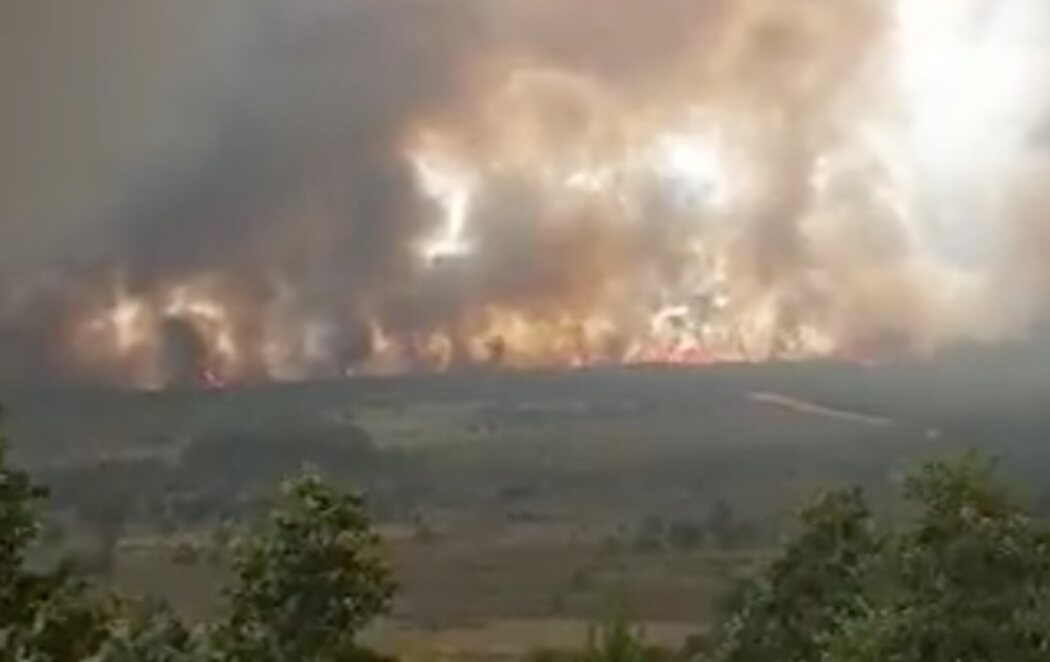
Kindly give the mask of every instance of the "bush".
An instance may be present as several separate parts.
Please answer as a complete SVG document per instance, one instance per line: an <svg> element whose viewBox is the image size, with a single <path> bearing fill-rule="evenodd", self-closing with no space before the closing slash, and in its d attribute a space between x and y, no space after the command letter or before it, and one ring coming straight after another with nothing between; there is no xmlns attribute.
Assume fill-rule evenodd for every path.
<svg viewBox="0 0 1050 662"><path fill-rule="evenodd" d="M1050 533L1024 511L992 477L991 465L972 459L927 464L907 482L906 494L916 514L905 526L877 535L866 505L857 491L829 495L803 516L804 530L748 590L728 619L714 659L729 662L821 661L826 662L1033 662L1050 659Z"/></svg>
<svg viewBox="0 0 1050 662"><path fill-rule="evenodd" d="M670 651L646 643L644 628L632 621L625 603L621 600L613 600L604 618L589 629L585 648L581 651L567 651L545 650L537 651L530 656L531 662L663 662L672 660L676 656Z"/></svg>
<svg viewBox="0 0 1050 662"><path fill-rule="evenodd" d="M371 529L361 498L332 490L313 472L284 483L279 501L263 526L233 542L233 571L237 582L229 594L229 619L215 630L217 646L233 659L256 662L294 660L351 660L362 654L355 642L358 632L374 618L388 610L395 589L390 572L379 552L379 538Z"/></svg>
<svg viewBox="0 0 1050 662"><path fill-rule="evenodd" d="M858 612L867 581L881 544L874 532L870 512L858 490L825 495L802 514L804 530L758 580L745 590L739 604L724 626L724 636L717 658L729 662L768 662L818 659L825 639L835 633L843 621Z"/></svg>
<svg viewBox="0 0 1050 662"><path fill-rule="evenodd" d="M286 482L276 505L263 525L233 540L232 569L236 582L228 592L228 609L224 618L195 632L187 629L164 604L132 605L90 590L63 567L40 573L26 568L25 555L39 528L31 505L44 494L24 473L7 467L5 441L0 437L0 662L282 662L296 660L316 662L341 662L380 659L355 644L358 631L388 607L395 588L360 498L333 490L312 472Z"/></svg>
<svg viewBox="0 0 1050 662"><path fill-rule="evenodd" d="M828 645L828 661L873 662L890 659L906 662L953 662L957 660L1031 662L1050 659L1050 535L1038 522L1023 512L1003 488L992 480L990 465L971 460L955 463L936 463L928 465L908 482L907 495L919 508L915 522L897 536L885 557L886 573L892 583L892 592L865 596L864 609L850 618Z"/></svg>

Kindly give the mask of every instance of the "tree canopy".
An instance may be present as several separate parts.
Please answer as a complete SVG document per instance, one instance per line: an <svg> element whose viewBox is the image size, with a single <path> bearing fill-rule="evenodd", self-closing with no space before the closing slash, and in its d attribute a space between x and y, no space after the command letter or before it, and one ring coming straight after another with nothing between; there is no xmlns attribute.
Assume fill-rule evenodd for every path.
<svg viewBox="0 0 1050 662"><path fill-rule="evenodd" d="M227 591L226 609L216 622L189 629L162 603L137 604L90 590L63 566L43 572L30 569L25 558L40 529L33 504L46 495L26 474L7 465L7 441L0 436L0 662L341 662L376 658L355 642L361 628L388 609L395 587L360 496L339 491L310 471L285 482L267 520L234 539L230 563L234 581Z"/></svg>
<svg viewBox="0 0 1050 662"><path fill-rule="evenodd" d="M715 659L726 662L779 661L789 662L1024 662L1050 659L1050 532L994 480L991 464L973 458L926 464L906 482L905 495L913 512L909 521L879 532L861 495L855 491L828 495L803 515L804 529L746 592L740 606L730 615Z"/></svg>
<svg viewBox="0 0 1050 662"><path fill-rule="evenodd" d="M593 632L588 647L581 654L547 654L536 659L599 661L798 662L1034 662L1050 659L1050 530L997 481L991 463L974 458L925 464L903 484L908 515L892 523L878 522L859 489L827 493L802 512L799 531L764 569L743 587L736 602L705 644L678 653L646 645L643 630L632 627L621 612ZM34 505L47 495L26 473L8 465L7 440L0 436L0 662L355 662L378 657L358 644L361 630L389 609L396 586L360 496L335 489L311 470L284 482L267 517L233 537L228 558L232 581L225 593L225 608L213 622L189 628L164 603L132 603L86 585L62 565L44 570L31 568L26 556L40 529Z"/></svg>
<svg viewBox="0 0 1050 662"><path fill-rule="evenodd" d="M229 617L215 629L216 644L230 659L279 662L285 660L352 660L367 655L356 646L356 636L365 625L388 609L395 589L390 571L379 552L379 537L371 530L361 497L332 490L312 471L284 483L279 501L263 526L233 542L233 569L236 581L228 596Z"/></svg>

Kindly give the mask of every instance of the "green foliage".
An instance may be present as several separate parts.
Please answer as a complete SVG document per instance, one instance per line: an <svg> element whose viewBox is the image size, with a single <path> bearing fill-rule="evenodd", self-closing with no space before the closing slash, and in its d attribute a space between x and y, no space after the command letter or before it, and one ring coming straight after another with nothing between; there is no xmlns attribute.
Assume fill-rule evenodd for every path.
<svg viewBox="0 0 1050 662"><path fill-rule="evenodd" d="M773 563L766 574L745 590L739 605L726 624L724 637L716 657L727 662L756 662L817 660L823 640L835 631L842 620L856 614L861 607L866 578L881 545L873 530L870 513L859 491L829 493L802 514L804 530L786 549L782 557Z"/></svg>
<svg viewBox="0 0 1050 662"><path fill-rule="evenodd" d="M140 605L127 605L123 614L110 621L106 638L95 655L91 658L91 662L190 662L204 659L205 654L204 647L206 643L193 635L171 612L169 607L162 603L147 603Z"/></svg>
<svg viewBox="0 0 1050 662"><path fill-rule="evenodd" d="M634 623L623 600L613 600L604 618L598 623L590 628L585 649L581 651L540 651L531 655L532 662L668 662L675 657L670 651L646 643L644 628Z"/></svg>
<svg viewBox="0 0 1050 662"><path fill-rule="evenodd" d="M1050 536L991 479L991 466L970 459L959 463L935 463L927 466L908 482L907 495L919 509L914 525L901 533L886 558L894 590L844 626L841 636L830 642L828 660L857 662L891 660L923 662L998 661L1025 662L1050 659Z"/></svg>
<svg viewBox="0 0 1050 662"><path fill-rule="evenodd" d="M633 625L625 604L615 604L605 620L590 630L587 647L582 657L582 662L658 662L670 656L666 652L645 643L645 633L642 627Z"/></svg>
<svg viewBox="0 0 1050 662"><path fill-rule="evenodd" d="M927 464L906 483L906 496L915 508L910 522L880 537L874 534L865 501L856 492L831 494L803 516L804 530L745 595L730 617L715 659L724 661L803 662L1032 662L1050 659L1050 535L993 480L991 466L970 458L960 461Z"/></svg>
<svg viewBox="0 0 1050 662"><path fill-rule="evenodd" d="M94 651L104 637L108 614L105 606L88 599L85 587L74 579L65 567L45 572L37 572L26 568L26 552L40 530L33 509L33 503L44 496L44 490L33 484L27 474L9 467L6 459L7 441L0 435L0 660L26 662L60 662L84 659Z"/></svg>
<svg viewBox="0 0 1050 662"><path fill-rule="evenodd" d="M87 659L96 651L105 639L111 616L110 607L90 598L86 587L70 578L63 570L50 575L37 575L26 573L17 582L17 591L20 595L21 607L0 625L0 641L1 659L22 662L62 662Z"/></svg>
<svg viewBox="0 0 1050 662"><path fill-rule="evenodd" d="M45 491L32 483L26 473L7 467L8 443L0 428L0 622L5 622L10 616L11 609L19 606L11 603L17 596L12 594L23 571L24 558L26 549L38 533L38 525L32 507L33 502L44 497Z"/></svg>
<svg viewBox="0 0 1050 662"><path fill-rule="evenodd" d="M192 633L162 604L133 605L98 596L63 567L45 572L32 572L26 565L26 553L39 529L31 504L45 495L24 473L6 466L6 441L0 438L0 662L329 662L377 660L377 656L355 646L355 636L364 625L388 608L394 589L389 570L379 554L379 539L372 531L360 498L335 491L312 472L286 483L271 517L257 530L234 540L232 567L236 582L229 592L228 615L217 623Z"/></svg>
<svg viewBox="0 0 1050 662"><path fill-rule="evenodd" d="M292 660L359 660L362 654L355 643L356 635L368 622L388 609L395 589L390 572L380 555L378 536L372 531L360 498L332 490L316 474L308 473L283 485L280 501L260 530L234 541L233 569L237 582L229 597L229 619L214 630L216 646L226 659L256 662Z"/></svg>
<svg viewBox="0 0 1050 662"><path fill-rule="evenodd" d="M855 490L827 494L802 514L802 529L764 573L746 587L713 638L704 637L678 655L646 643L644 630L633 623L622 603L615 603L603 621L591 630L583 651L537 653L532 659L569 662L662 662L677 659L747 662L1035 662L1050 659L1050 532L994 481L991 465L971 459L928 464L907 481L905 495L914 509L907 522L879 532L861 494ZM35 571L27 565L27 552L40 533L33 505L45 494L25 473L8 467L6 440L0 437L0 662L360 662L379 659L356 643L361 629L389 608L395 587L360 497L336 491L311 472L285 483L275 507L259 527L231 540L234 585L227 593L227 611L218 621L194 631L186 627L163 605L132 605L105 597L74 578L66 567ZM692 549L702 534L728 546L741 530L727 502L715 503L704 525L646 521L638 538L659 548ZM115 545L119 530L106 538Z"/></svg>

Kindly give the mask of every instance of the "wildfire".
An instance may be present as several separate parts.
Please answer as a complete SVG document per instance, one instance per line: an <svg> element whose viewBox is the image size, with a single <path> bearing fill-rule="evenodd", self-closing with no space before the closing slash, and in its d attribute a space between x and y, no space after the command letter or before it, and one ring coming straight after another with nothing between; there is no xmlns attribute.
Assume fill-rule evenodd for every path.
<svg viewBox="0 0 1050 662"><path fill-rule="evenodd" d="M420 188L425 196L436 204L440 217L439 228L435 236L428 238L422 247L421 254L425 261L431 264L439 260L467 255L471 252L471 245L466 236L473 194L470 175L455 167L452 161L438 154L422 152L414 155L413 163Z"/></svg>
<svg viewBox="0 0 1050 662"><path fill-rule="evenodd" d="M223 387L228 379L244 373L232 315L224 301L209 292L204 282L174 286L155 293L131 294L121 278L115 278L110 293L73 326L73 345L86 366L103 369L114 365L121 376L142 387L159 387L175 382L215 389Z"/></svg>
<svg viewBox="0 0 1050 662"><path fill-rule="evenodd" d="M83 365L113 367L139 385L156 387L185 378L212 389L242 379L303 377L318 373L381 374L491 366L518 369L641 363L696 364L837 356L866 360L892 352L923 352L960 337L992 333L974 321L990 291L985 241L998 227L1001 209L971 203L980 192L953 193L958 186L978 181L986 194L1019 148L1031 64L1013 39L1025 16L949 0L884 0L881 13L863 9L879 3L814 3L797 17L779 0L741 0L736 22L708 43L697 44L662 78L627 92L595 73L528 61L527 57L494 57L460 112L418 117L399 137L400 159L415 186L419 217L403 253L387 255L398 275L352 297L326 282L323 307L301 274L276 266L255 279L266 284L247 295L223 269L132 291L120 278L72 324L75 352ZM342 286L358 293L369 276L352 272Z"/></svg>

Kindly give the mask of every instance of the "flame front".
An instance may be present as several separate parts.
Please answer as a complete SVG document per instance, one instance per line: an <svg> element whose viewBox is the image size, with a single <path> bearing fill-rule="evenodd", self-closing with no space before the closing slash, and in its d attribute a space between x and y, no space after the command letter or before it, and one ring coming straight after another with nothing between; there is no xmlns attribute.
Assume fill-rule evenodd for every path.
<svg viewBox="0 0 1050 662"><path fill-rule="evenodd" d="M152 387L172 382L172 374L196 375L201 383L494 366L518 369L630 363L704 363L840 357L862 360L926 353L959 339L996 339L1023 331L1034 314L1005 305L999 296L1013 228L1024 223L1012 192L1028 134L1038 122L1029 83L1034 54L1017 37L1021 25L1045 24L1027 0L1010 0L997 10L977 0L736 0L700 14L683 46L638 77L604 71L583 59L556 60L528 39L506 39L474 55L455 102L415 112L394 130L396 160L414 191L399 209L396 248L375 258L383 268L359 269L374 238L352 225L375 211L368 204L337 212L329 201L360 173L334 166L329 146L310 145L302 194L257 213L282 218L255 258L132 284L119 267L107 267L90 297L79 297L63 321L64 341L80 369ZM485 8L490 30L570 14L570 6L589 16L588 3L576 0L563 6L514 2ZM376 223L369 232L383 237L389 226Z"/></svg>

